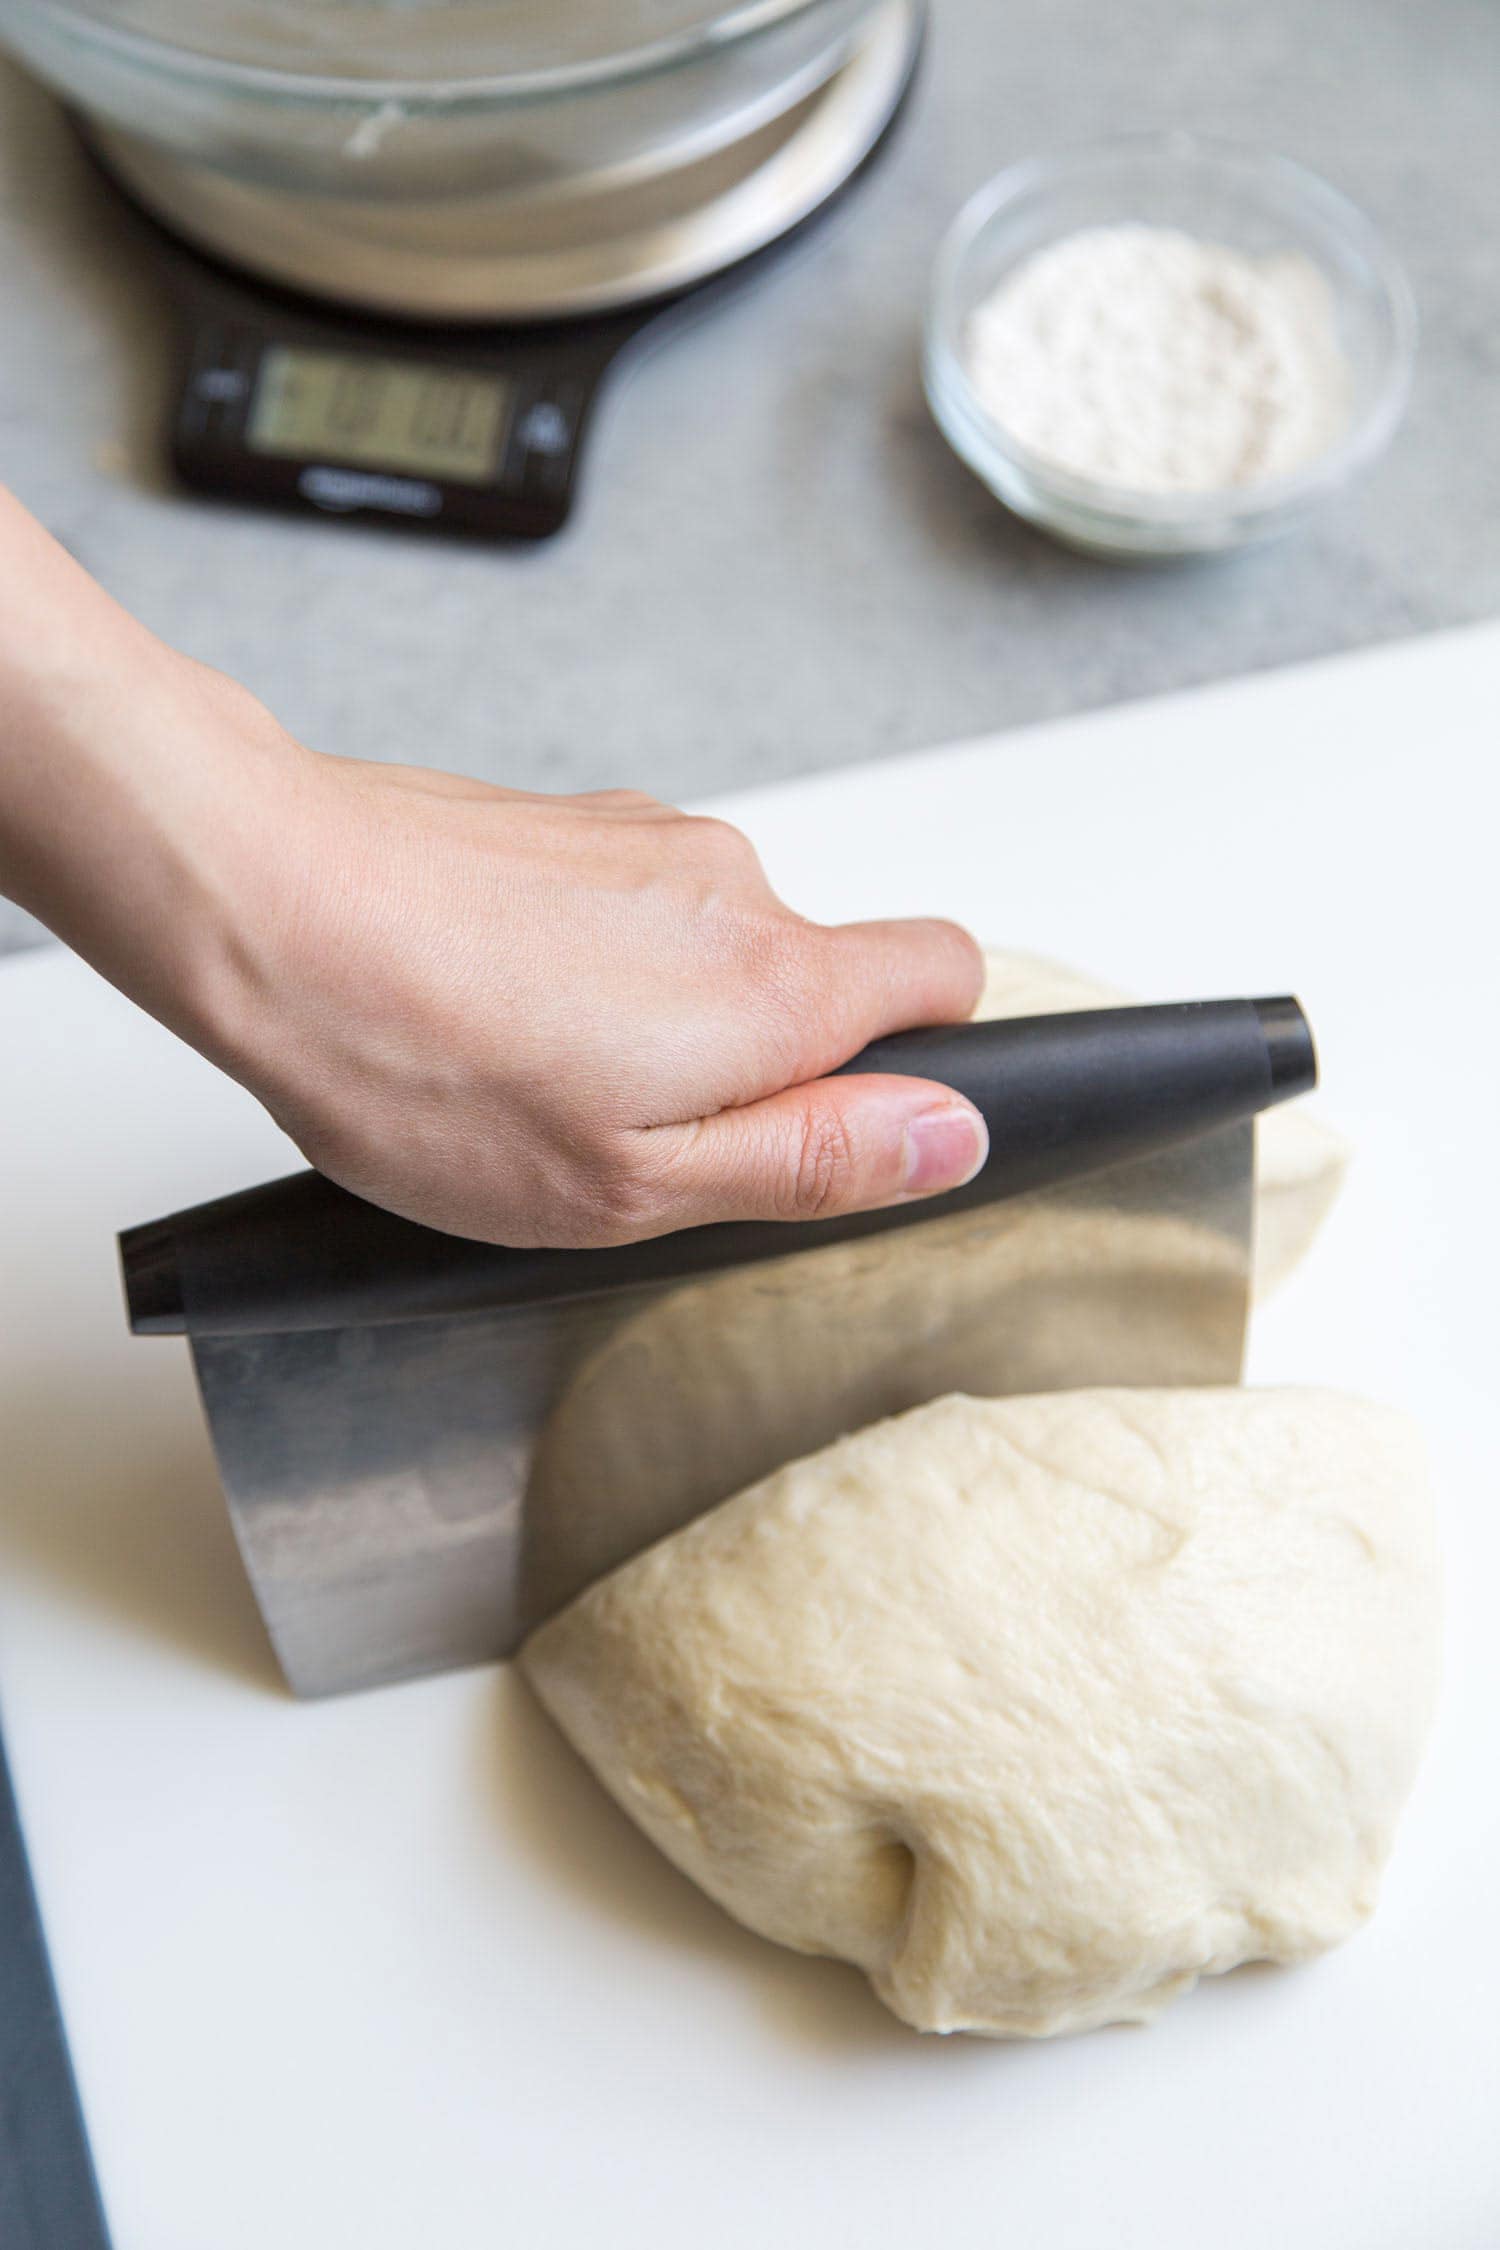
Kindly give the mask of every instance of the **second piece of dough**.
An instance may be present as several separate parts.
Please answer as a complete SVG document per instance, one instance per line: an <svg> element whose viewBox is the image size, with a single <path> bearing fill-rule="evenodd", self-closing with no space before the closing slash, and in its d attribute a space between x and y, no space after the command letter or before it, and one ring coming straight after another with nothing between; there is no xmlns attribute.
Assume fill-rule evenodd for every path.
<svg viewBox="0 0 1500 2250"><path fill-rule="evenodd" d="M1334 1129L1300 1103L1266 1112L1257 1124L1257 1189L1254 1278L1258 1298L1275 1289L1301 1260L1339 1192L1349 1161L1348 1142ZM983 1020L1072 1012L1127 1003L1131 996L1111 985L1045 958L1020 952L986 950L986 984L975 1015Z"/></svg>
<svg viewBox="0 0 1500 2250"><path fill-rule="evenodd" d="M893 2011L918 2028L1034 2036L1147 2017L1197 1978L1254 1959L1298 1961L1344 1938L1367 1916L1427 1726L1438 1646L1434 1560L1420 1439L1400 1415L1331 1392L1091 1391L1002 1401L953 1396L863 1431L782 1470L615 1571L532 1636L523 1669L562 1728L628 1813L682 1869L745 1924L791 1947L856 1961Z"/></svg>

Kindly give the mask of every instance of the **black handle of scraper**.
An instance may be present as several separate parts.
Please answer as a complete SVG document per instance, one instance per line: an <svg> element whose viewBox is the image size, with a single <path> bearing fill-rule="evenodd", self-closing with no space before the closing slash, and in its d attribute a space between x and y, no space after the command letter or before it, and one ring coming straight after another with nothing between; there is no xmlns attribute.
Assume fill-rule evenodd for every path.
<svg viewBox="0 0 1500 2250"><path fill-rule="evenodd" d="M850 1061L842 1074L880 1072L932 1078L961 1092L981 1110L990 1131L990 1159L973 1183L947 1195L839 1220L711 1225L607 1249L514 1250L470 1242L395 1217L309 1171L129 1230L119 1238L131 1324L138 1333L244 1334L339 1328L555 1302L694 1276L895 1229L1077 1178L1250 1117L1313 1086L1317 1064L1310 1030L1297 1001L1282 997L1112 1009L911 1031L880 1041Z"/></svg>

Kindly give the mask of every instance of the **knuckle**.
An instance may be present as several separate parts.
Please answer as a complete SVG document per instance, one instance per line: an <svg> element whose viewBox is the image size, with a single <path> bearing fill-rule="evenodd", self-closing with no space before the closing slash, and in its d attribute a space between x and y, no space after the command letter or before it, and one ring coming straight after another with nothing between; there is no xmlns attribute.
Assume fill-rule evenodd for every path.
<svg viewBox="0 0 1500 2250"><path fill-rule="evenodd" d="M848 976L845 964L820 926L787 916L763 928L754 968L759 1023L789 1082L818 1075L849 1056L863 1043L859 1029L867 1002Z"/></svg>
<svg viewBox="0 0 1500 2250"><path fill-rule="evenodd" d="M581 1167L569 1194L574 1222L591 1246L603 1247L636 1240L656 1230L660 1220L661 1187L648 1168L630 1152L616 1147L599 1153Z"/></svg>
<svg viewBox="0 0 1500 2250"><path fill-rule="evenodd" d="M759 865L758 855L746 834L731 823L712 815L683 815L684 834L691 845L706 853L738 865Z"/></svg>
<svg viewBox="0 0 1500 2250"><path fill-rule="evenodd" d="M848 1123L841 1111L820 1106L806 1108L798 1120L794 1160L789 1182L789 1199L792 1216L815 1219L843 1208L858 1173L857 1153Z"/></svg>
<svg viewBox="0 0 1500 2250"><path fill-rule="evenodd" d="M756 995L777 1017L804 1028L819 1024L833 991L829 962L817 927L787 912L746 916L738 934L741 959L752 980Z"/></svg>

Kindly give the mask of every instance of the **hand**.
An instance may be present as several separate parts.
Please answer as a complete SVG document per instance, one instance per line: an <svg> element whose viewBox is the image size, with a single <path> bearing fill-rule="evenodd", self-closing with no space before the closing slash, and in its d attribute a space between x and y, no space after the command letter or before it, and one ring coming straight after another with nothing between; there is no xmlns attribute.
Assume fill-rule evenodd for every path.
<svg viewBox="0 0 1500 2250"><path fill-rule="evenodd" d="M231 904L233 972L216 979L199 1040L256 1093L319 1169L374 1202L453 1233L514 1244L611 1244L710 1220L807 1217L845 1212L951 1187L973 1175L986 1151L983 1123L965 1101L927 1082L886 1077L822 1078L876 1036L908 1025L960 1020L973 1009L983 972L974 942L946 922L820 927L790 912L771 892L752 847L738 831L626 791L558 798L503 790L449 775L318 757L283 739L237 826L236 876L217 888Z"/></svg>
<svg viewBox="0 0 1500 2250"><path fill-rule="evenodd" d="M447 775L332 759L297 745L243 689L166 648L105 596L14 502L0 501L0 883L128 993L251 1088L321 1170L367 1198L432 1226L513 1245L615 1243L710 1220L829 1216L957 1186L984 1160L980 1117L948 1089L898 1077L823 1078L881 1033L968 1016L980 990L981 962L970 938L941 921L820 928L780 904L742 835L627 792L564 799L507 791Z"/></svg>

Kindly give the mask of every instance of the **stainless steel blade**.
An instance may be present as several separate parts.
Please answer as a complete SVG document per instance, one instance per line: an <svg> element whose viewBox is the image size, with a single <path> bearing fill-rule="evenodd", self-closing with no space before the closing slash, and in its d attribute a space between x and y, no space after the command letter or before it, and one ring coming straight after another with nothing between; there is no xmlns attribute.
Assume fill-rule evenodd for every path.
<svg viewBox="0 0 1500 2250"><path fill-rule="evenodd" d="M1254 1128L1249 1122L1067 1185L890 1233L680 1283L538 1309L309 1333L195 1339L194 1360L238 1540L289 1683L302 1695L348 1690L511 1654L532 1627L604 1572L779 1465L852 1429L955 1389L991 1396L1089 1386L1232 1384L1240 1374L1251 1277Z"/></svg>

